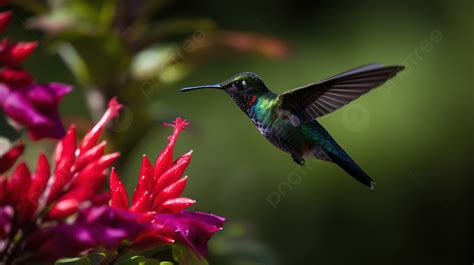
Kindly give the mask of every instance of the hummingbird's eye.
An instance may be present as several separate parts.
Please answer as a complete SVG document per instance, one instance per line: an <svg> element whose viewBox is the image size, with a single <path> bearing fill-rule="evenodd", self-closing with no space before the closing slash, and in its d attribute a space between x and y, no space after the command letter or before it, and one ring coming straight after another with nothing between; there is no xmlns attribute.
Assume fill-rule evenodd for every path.
<svg viewBox="0 0 474 265"><path fill-rule="evenodd" d="M246 88L246 84L247 85L245 80L239 80L235 82L235 84L237 87L238 88L242 90Z"/></svg>

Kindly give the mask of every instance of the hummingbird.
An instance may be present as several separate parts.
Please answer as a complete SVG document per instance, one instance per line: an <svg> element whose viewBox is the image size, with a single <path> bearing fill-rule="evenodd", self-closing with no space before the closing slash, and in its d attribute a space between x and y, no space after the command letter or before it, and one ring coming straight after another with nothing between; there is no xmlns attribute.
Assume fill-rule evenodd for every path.
<svg viewBox="0 0 474 265"><path fill-rule="evenodd" d="M316 119L319 118L340 108L376 87L381 85L405 68L397 65L391 66L385 66L381 64L368 64L347 71L315 83L305 85L280 94L271 91L257 74L249 72L240 73L218 84L188 87L178 90L184 92L200 89L213 89L225 91L251 120L262 135L275 146L285 152L290 153L293 161L300 165L304 165L306 157L313 157L336 164L354 178L369 188L374 189L375 183L353 160Z"/></svg>

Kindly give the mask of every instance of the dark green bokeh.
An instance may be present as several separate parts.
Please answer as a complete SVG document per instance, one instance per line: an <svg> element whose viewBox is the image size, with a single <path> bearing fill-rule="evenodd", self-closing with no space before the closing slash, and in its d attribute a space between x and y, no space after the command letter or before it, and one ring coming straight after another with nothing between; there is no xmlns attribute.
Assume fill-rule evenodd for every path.
<svg viewBox="0 0 474 265"><path fill-rule="evenodd" d="M288 41L293 47L293 56L287 60L275 61L251 57L217 59L198 69L188 78L172 86L161 86L151 93L141 105L156 107L156 112L169 117L181 116L191 121L192 126L179 140L177 154L194 149L193 161L187 173L190 177L186 195L198 201L196 209L227 216L230 224L244 222L280 264L471 264L473 257L473 171L472 166L474 102L473 83L473 4L469 1L357 1L352 3L329 1L242 1L192 1L172 5L167 12L185 16L209 16L225 28L253 31L274 35ZM258 73L271 88L279 92L333 75L353 67L372 62L404 65L408 68L391 82L321 120L323 124L354 159L377 183L376 191L370 191L352 179L336 166L325 162L310 160L307 167L294 171L296 167L289 155L282 153L264 140L250 122L224 93L209 91L183 94L175 93L180 87L219 82L237 72L250 71ZM170 131L157 124L136 146L121 169L121 176L128 176L130 191L135 183L142 154L157 155ZM25 66L41 79L69 82L74 80L57 57L50 57L41 50ZM77 90L66 98L62 110L65 115L87 115L82 94ZM28 39L40 38L28 32L13 33ZM278 191L280 202L271 204L268 196L275 200ZM121 134L133 129L133 112L131 126Z"/></svg>

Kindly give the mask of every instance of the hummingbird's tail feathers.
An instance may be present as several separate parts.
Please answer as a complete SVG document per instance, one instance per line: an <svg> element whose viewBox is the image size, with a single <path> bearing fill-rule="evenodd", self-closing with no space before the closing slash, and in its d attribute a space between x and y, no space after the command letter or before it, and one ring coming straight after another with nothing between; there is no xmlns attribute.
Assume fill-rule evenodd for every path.
<svg viewBox="0 0 474 265"><path fill-rule="evenodd" d="M341 147L337 146L336 151L333 147L329 150L325 149L327 155L331 158L332 162L336 163L340 167L358 181L371 189L375 189L375 184L374 180L367 175L350 157Z"/></svg>

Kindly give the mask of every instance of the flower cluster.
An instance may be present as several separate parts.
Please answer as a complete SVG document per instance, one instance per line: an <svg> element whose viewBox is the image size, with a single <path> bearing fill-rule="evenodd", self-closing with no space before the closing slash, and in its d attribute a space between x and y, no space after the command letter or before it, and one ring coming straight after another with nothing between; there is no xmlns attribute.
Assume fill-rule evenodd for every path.
<svg viewBox="0 0 474 265"><path fill-rule="evenodd" d="M224 218L209 214L184 210L196 201L181 196L186 184L187 177L182 176L191 158L191 151L173 161L173 149L179 134L188 123L178 117L173 124L174 132L169 138L168 144L158 157L154 165L144 156L137 186L131 199L130 206L127 193L115 170L111 170L110 183L110 192L101 192L107 178L107 172L119 154L115 153L105 154L106 141L99 142L99 138L107 122L116 117L122 106L115 99L111 99L105 114L78 144L74 125L57 144L54 154L54 168L50 171L50 163L44 154L40 154L35 172L30 172L25 163L20 163L14 170L10 177L0 176L0 263L18 263L34 261L51 261L61 257L79 255L88 249L124 250L141 250L153 247L168 245L176 242L189 247L201 256L207 255L207 242L211 236L222 228ZM21 143L0 158L0 167L4 172L16 159L23 149Z"/></svg>
<svg viewBox="0 0 474 265"><path fill-rule="evenodd" d="M92 250L100 252L107 258L100 264L111 264L122 254L177 244L186 246L200 257L207 256L207 241L218 231L222 229L225 219L211 214L187 210L195 201L182 195L188 178L183 175L191 160L192 150L173 160L173 150L178 137L189 123L179 117L173 123L164 125L173 128L173 133L168 139L168 143L153 164L143 155L137 186L130 198L116 170L111 167L119 156L118 152L106 153L107 142L98 140L108 122L118 116L122 106L116 99L110 100L106 111L99 121L79 141L74 124L66 132L59 117L58 106L63 96L71 91L71 86L58 83L38 84L30 74L20 65L37 47L37 42L12 42L6 38L0 41L0 106L14 127L26 129L31 139L53 138L58 140L52 159L41 153L33 171L23 162L13 167L25 148L22 140L0 155L0 264L28 264L32 262L47 263L63 257L86 255ZM4 32L12 17L12 11L0 12L0 33ZM109 191L103 191L109 173ZM0 7L9 1L0 1Z"/></svg>
<svg viewBox="0 0 474 265"><path fill-rule="evenodd" d="M64 95L71 91L71 86L59 83L38 84L30 74L21 67L21 63L37 48L37 42L11 42L8 38L4 38L0 43L0 106L16 127L26 128L31 139L35 140L43 138L52 138L59 139L63 137L65 132L58 113L58 105ZM11 19L12 15L11 11L0 12L0 33L4 32ZM3 0L1 4L6 4Z"/></svg>
<svg viewBox="0 0 474 265"><path fill-rule="evenodd" d="M169 143L156 160L153 167L145 154L143 157L138 182L132 197L131 206L128 208L128 195L116 172L112 171L110 182L110 187L112 198L112 206L123 209L127 209L132 212L139 213L143 213L153 211L157 212L176 213L192 205L196 202L188 198L177 197L183 192L188 177L180 178L183 174L191 159L192 151L183 155L173 162L173 148L177 138L180 133L188 123L178 118L173 125L165 124L165 125L174 127L174 134L170 136Z"/></svg>
<svg viewBox="0 0 474 265"><path fill-rule="evenodd" d="M173 124L164 124L174 128L174 133L169 138L168 144L158 157L153 167L147 157L143 156L138 182L132 197L130 207L127 192L114 169L112 170L110 180L111 206L129 211L133 213L141 213L141 221L153 225L155 232L140 234L130 247L139 248L145 248L154 245L177 242L188 246L198 253L203 256L207 256L207 242L212 235L221 229L225 219L214 215L198 212L183 211L194 204L194 200L181 196L186 185L187 177L182 176L191 159L192 151L184 154L173 162L173 149L178 136L188 123L178 117Z"/></svg>
<svg viewBox="0 0 474 265"><path fill-rule="evenodd" d="M118 153L104 154L106 142L97 143L102 130L106 123L117 115L121 105L114 99L109 102L109 108L97 124L88 132L80 143L79 148L76 147L76 132L74 127L70 128L64 138L57 144L54 155L54 169L51 175L50 163L44 154L40 154L35 171L32 174L24 162L20 163L9 178L5 176L0 177L0 220L0 234L6 243L3 247L3 257L14 255L16 235L21 235L32 229L41 234L45 233L41 226L35 227L38 223L54 221L59 224L65 222L66 218L78 212L80 208L87 208L93 205L98 205L106 203L109 197L107 193L100 193L107 177L106 171L118 156ZM7 169L16 159L21 151L22 144L8 151L0 160L2 169ZM41 249L47 252L52 250L44 248ZM36 236L33 231L32 237Z"/></svg>

